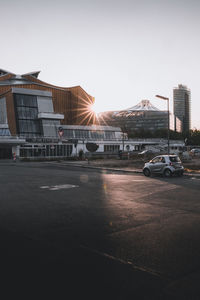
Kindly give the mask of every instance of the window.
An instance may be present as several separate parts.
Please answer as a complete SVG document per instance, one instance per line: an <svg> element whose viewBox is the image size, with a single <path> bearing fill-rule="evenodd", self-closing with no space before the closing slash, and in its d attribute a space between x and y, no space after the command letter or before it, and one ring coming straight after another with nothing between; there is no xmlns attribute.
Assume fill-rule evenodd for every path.
<svg viewBox="0 0 200 300"><path fill-rule="evenodd" d="M11 135L9 129L5 128L1 128L0 131L0 136L10 136Z"/></svg>
<svg viewBox="0 0 200 300"><path fill-rule="evenodd" d="M74 138L74 136L73 129L64 129L64 137L69 138Z"/></svg>
<svg viewBox="0 0 200 300"><path fill-rule="evenodd" d="M35 157L70 157L72 153L72 145L64 145L52 144L48 144L46 145L25 145L20 147L20 157L28 158Z"/></svg>
<svg viewBox="0 0 200 300"><path fill-rule="evenodd" d="M75 138L80 139L88 139L89 137L89 131L87 130L75 130Z"/></svg>
<svg viewBox="0 0 200 300"><path fill-rule="evenodd" d="M165 163L165 158L163 156L161 159L162 164L163 163Z"/></svg>
<svg viewBox="0 0 200 300"><path fill-rule="evenodd" d="M90 132L91 136L92 139L101 140L104 138L104 132L102 131L92 131Z"/></svg>
<svg viewBox="0 0 200 300"><path fill-rule="evenodd" d="M40 136L41 134L41 130L40 121L38 118L37 96L31 95L29 95L15 94L14 97L16 113L16 119L18 134L22 136Z"/></svg>
<svg viewBox="0 0 200 300"><path fill-rule="evenodd" d="M17 107L33 107L37 108L37 96L31 95L15 94L15 102Z"/></svg>
<svg viewBox="0 0 200 300"><path fill-rule="evenodd" d="M157 157L153 159L152 158L152 163L157 163L161 161L162 157Z"/></svg>
<svg viewBox="0 0 200 300"><path fill-rule="evenodd" d="M169 158L171 162L180 162L180 158L177 156L170 156Z"/></svg>
<svg viewBox="0 0 200 300"><path fill-rule="evenodd" d="M119 151L120 150L120 146L118 145L104 145L104 152L115 152L115 153Z"/></svg>
<svg viewBox="0 0 200 300"><path fill-rule="evenodd" d="M114 139L115 139L115 132L111 131L105 131L105 138L109 140Z"/></svg>

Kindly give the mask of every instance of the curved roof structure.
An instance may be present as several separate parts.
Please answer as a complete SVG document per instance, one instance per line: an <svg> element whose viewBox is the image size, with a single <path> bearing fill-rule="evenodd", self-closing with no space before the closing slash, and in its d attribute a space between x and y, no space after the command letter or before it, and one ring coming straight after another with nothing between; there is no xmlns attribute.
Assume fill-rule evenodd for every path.
<svg viewBox="0 0 200 300"><path fill-rule="evenodd" d="M159 111L159 109L152 105L150 101L148 100L142 100L141 102L136 105L132 107L127 109L127 112L138 111Z"/></svg>
<svg viewBox="0 0 200 300"><path fill-rule="evenodd" d="M20 75L12 73L9 71L4 70L0 68L0 86L17 85L39 85L45 87L52 88L64 91L69 91L75 93L77 90L83 92L86 96L86 100L90 101L91 104L94 103L94 97L93 97L84 90L81 86L65 87L56 86L45 82L39 79L38 78L39 75L41 71L30 72L25 74Z"/></svg>
<svg viewBox="0 0 200 300"><path fill-rule="evenodd" d="M75 125L83 124L84 125L90 125L96 123L96 118L95 114L91 111L91 106L94 102L94 98L86 92L83 88L79 86L71 87L61 87L50 84L45 82L38 79L39 71L30 72L22 75L15 74L0 68L0 96L6 96L8 100L8 97L14 106L14 98L9 94L13 94L13 88L22 89L26 90L29 89L33 91L39 90L51 92L54 109L56 113L60 113L64 114L64 120L62 120L63 123ZM15 123L12 123L15 130L16 131ZM14 107L12 107L12 112L14 115ZM10 119L14 118L13 115Z"/></svg>
<svg viewBox="0 0 200 300"><path fill-rule="evenodd" d="M125 110L117 111L113 112L113 116L116 117L129 117L143 115L146 111L147 113L150 112L161 113L161 111L159 109L152 105L150 101L148 100L143 100L136 105L132 107Z"/></svg>

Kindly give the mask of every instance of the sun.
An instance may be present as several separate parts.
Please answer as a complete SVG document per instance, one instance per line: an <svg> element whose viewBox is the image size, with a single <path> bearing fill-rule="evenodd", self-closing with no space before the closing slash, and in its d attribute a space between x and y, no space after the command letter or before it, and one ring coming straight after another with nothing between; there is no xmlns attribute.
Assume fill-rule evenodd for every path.
<svg viewBox="0 0 200 300"><path fill-rule="evenodd" d="M100 113L102 111L98 105L97 106L96 102L95 102L91 104L90 107L91 111L93 111L97 116L99 112Z"/></svg>

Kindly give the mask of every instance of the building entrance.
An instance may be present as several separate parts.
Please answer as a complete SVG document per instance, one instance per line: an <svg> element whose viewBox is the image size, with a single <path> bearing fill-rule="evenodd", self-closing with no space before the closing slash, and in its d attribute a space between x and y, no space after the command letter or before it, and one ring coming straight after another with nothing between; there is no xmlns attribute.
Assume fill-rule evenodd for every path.
<svg viewBox="0 0 200 300"><path fill-rule="evenodd" d="M1 145L0 150L0 159L11 159L12 157L12 148L10 147L2 147Z"/></svg>

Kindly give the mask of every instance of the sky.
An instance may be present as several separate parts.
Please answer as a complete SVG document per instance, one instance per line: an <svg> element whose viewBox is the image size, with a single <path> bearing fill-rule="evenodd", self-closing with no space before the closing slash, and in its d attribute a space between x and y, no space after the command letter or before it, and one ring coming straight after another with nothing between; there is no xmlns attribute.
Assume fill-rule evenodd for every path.
<svg viewBox="0 0 200 300"><path fill-rule="evenodd" d="M16 74L21 74L40 70L39 79L58 86L69 87L79 85L89 94L96 98L94 108L97 112L125 109L134 106L142 100L147 99L159 109L167 110L167 102L154 97L159 94L170 98L170 110L173 111L173 88L181 84L187 85L191 92L191 118L192 128L200 129L200 59L200 0L194 0L65 0L17 0L0 0L0 35L1 39L0 54L0 68L7 70Z"/></svg>

